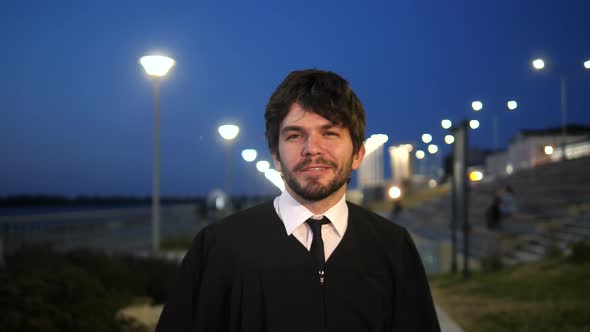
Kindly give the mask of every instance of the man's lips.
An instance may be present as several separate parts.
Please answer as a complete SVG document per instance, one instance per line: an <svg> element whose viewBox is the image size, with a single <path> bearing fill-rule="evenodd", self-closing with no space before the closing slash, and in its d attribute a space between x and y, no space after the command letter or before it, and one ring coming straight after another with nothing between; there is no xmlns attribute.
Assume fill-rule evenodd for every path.
<svg viewBox="0 0 590 332"><path fill-rule="evenodd" d="M303 168L302 167L302 171L306 171L323 170L332 168L330 166L322 165L309 165L311 166L307 166Z"/></svg>

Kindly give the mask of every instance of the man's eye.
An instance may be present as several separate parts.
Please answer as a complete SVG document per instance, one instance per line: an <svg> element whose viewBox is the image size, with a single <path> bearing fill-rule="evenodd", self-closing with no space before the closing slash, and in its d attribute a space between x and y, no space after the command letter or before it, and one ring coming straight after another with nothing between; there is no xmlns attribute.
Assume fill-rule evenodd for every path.
<svg viewBox="0 0 590 332"><path fill-rule="evenodd" d="M324 135L329 136L338 136L338 133L332 131L328 131L327 133L326 131Z"/></svg>
<svg viewBox="0 0 590 332"><path fill-rule="evenodd" d="M286 138L287 140L291 140L296 139L302 136L299 134L290 134L292 135L288 135Z"/></svg>

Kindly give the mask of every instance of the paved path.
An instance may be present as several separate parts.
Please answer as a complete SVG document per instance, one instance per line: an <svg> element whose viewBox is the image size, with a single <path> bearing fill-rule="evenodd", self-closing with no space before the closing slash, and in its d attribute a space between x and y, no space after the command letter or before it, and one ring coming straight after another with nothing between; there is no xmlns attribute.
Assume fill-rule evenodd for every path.
<svg viewBox="0 0 590 332"><path fill-rule="evenodd" d="M440 307L436 306L437 315L439 320L440 327L442 332L463 332L463 329L460 328L457 323L452 320L451 319Z"/></svg>

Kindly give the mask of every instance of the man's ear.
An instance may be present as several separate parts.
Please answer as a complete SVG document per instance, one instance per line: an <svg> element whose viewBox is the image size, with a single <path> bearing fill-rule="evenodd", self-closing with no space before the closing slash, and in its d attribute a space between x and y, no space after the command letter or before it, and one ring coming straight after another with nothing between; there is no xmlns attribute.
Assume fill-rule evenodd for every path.
<svg viewBox="0 0 590 332"><path fill-rule="evenodd" d="M353 156L352 169L353 170L357 170L360 166L364 158L366 152L364 143L363 145L362 143L361 145L358 152Z"/></svg>
<svg viewBox="0 0 590 332"><path fill-rule="evenodd" d="M281 165L280 162L280 158L278 154L278 152L272 154L272 157L275 168L277 171L282 173Z"/></svg>

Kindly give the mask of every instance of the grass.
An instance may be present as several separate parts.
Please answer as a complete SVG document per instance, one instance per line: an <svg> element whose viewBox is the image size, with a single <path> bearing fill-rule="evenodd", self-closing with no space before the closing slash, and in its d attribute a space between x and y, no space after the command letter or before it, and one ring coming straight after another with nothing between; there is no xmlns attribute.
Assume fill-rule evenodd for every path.
<svg viewBox="0 0 590 332"><path fill-rule="evenodd" d="M460 275L444 275L432 277L431 282L434 300L466 331L590 331L590 307L587 302L590 297L590 261L577 262L561 257L509 268L495 272L474 272L469 280L463 280Z"/></svg>

